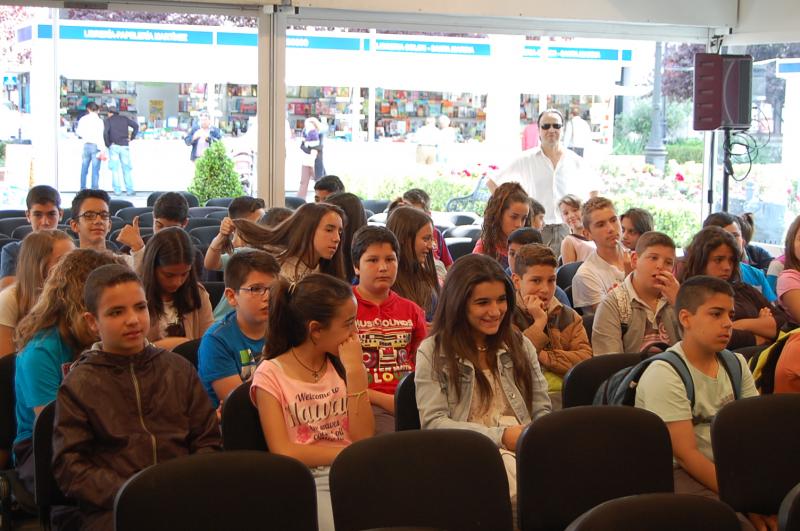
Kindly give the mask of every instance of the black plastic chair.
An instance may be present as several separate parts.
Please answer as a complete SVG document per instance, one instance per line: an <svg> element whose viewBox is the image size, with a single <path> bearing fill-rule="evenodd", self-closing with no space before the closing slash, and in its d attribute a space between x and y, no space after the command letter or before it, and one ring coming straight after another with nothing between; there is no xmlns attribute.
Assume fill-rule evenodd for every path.
<svg viewBox="0 0 800 531"><path fill-rule="evenodd" d="M212 307L216 307L216 306L224 295L225 286L224 282L220 281L203 281L202 284L206 290L208 292Z"/></svg>
<svg viewBox="0 0 800 531"><path fill-rule="evenodd" d="M679 494L642 494L615 499L603 503L585 513L567 527L566 531L637 531L645 529L649 531L740 531L741 525L734 511L718 500L693 495Z"/></svg>
<svg viewBox="0 0 800 531"><path fill-rule="evenodd" d="M519 528L523 531L549 531L562 530L583 513L605 501L629 495L664 492L673 493L673 469L670 437L664 422L656 415L648 411L632 407L606 406L584 406L556 411L538 419L523 431L517 445L517 506L519 518ZM552 493L565 493L556 497Z"/></svg>
<svg viewBox="0 0 800 531"><path fill-rule="evenodd" d="M27 225L30 226L30 222L24 217L10 217L0 219L0 234L3 234L9 237L12 237L13 231L19 227Z"/></svg>
<svg viewBox="0 0 800 531"><path fill-rule="evenodd" d="M482 221L482 217L475 213L471 212L454 212L450 214L451 223L456 226L460 226L481 225Z"/></svg>
<svg viewBox="0 0 800 531"><path fill-rule="evenodd" d="M584 328L586 332L590 343L591 343L594 317L595 314L591 314L582 316L582 320Z"/></svg>
<svg viewBox="0 0 800 531"><path fill-rule="evenodd" d="M458 225L447 230L442 234L446 238L469 238L473 241L473 245L480 237L482 232L482 227L479 225Z"/></svg>
<svg viewBox="0 0 800 531"><path fill-rule="evenodd" d="M201 340L201 338L190 340L173 347L172 352L181 356L191 363L196 369L198 366L198 351Z"/></svg>
<svg viewBox="0 0 800 531"><path fill-rule="evenodd" d="M209 219L213 219L220 220L220 222L223 218L228 217L229 214L227 209L220 211L215 211L208 214L205 217Z"/></svg>
<svg viewBox="0 0 800 531"><path fill-rule="evenodd" d="M743 513L777 514L783 499L800 481L800 461L797 457L797 450L800 446L800 394L775 394L738 400L727 404L716 415L711 426L711 439L719 489L720 500L731 506L735 511Z"/></svg>
<svg viewBox="0 0 800 531"><path fill-rule="evenodd" d="M612 354L596 356L580 362L567 371L564 378L562 393L563 408L592 405L596 393L602 383L616 372L624 368L633 366L644 359L641 353Z"/></svg>
<svg viewBox="0 0 800 531"><path fill-rule="evenodd" d="M188 207L199 207L199 199L193 194L189 192L185 191L178 191L187 201ZM162 191L156 191L158 192L153 192L147 197L147 201L146 203L148 207L153 207L157 199L166 192Z"/></svg>
<svg viewBox="0 0 800 531"><path fill-rule="evenodd" d="M152 211L150 212L145 212L139 215L139 227L146 227L150 228L154 227L154 215Z"/></svg>
<svg viewBox="0 0 800 531"><path fill-rule="evenodd" d="M154 228L140 225L140 234L145 242L153 235L153 229ZM107 238L108 241L115 243L117 238L122 230L121 229L110 232Z"/></svg>
<svg viewBox="0 0 800 531"><path fill-rule="evenodd" d="M140 216L146 213L152 213L152 205L147 207L130 207L124 208L118 211L115 215L123 220L126 224L131 224L136 216ZM140 225L141 223L141 216L140 218Z"/></svg>
<svg viewBox="0 0 800 531"><path fill-rule="evenodd" d="M470 238L445 238L445 243L453 260L454 261L463 256L471 254L476 243Z"/></svg>
<svg viewBox="0 0 800 531"><path fill-rule="evenodd" d="M117 212L123 208L135 207L133 203L127 200L115 199L111 199L109 203L109 211L112 215L116 215Z"/></svg>
<svg viewBox="0 0 800 531"><path fill-rule="evenodd" d="M12 218L25 217L26 211L24 210L7 209L5 210L0 210L0 219Z"/></svg>
<svg viewBox="0 0 800 531"><path fill-rule="evenodd" d="M416 402L414 373L412 372L404 377L397 386L394 399L395 407L395 431L418 430L421 428L418 408Z"/></svg>
<svg viewBox="0 0 800 531"><path fill-rule="evenodd" d="M780 531L800 531L800 482L788 493L782 502L778 514L778 523Z"/></svg>
<svg viewBox="0 0 800 531"><path fill-rule="evenodd" d="M572 281L578 269L583 262L579 261L563 265L557 269L556 276L556 284L564 290L566 290L572 286Z"/></svg>
<svg viewBox="0 0 800 531"><path fill-rule="evenodd" d="M241 451L199 454L170 460L141 471L129 479L118 492L114 506L115 531L172 531L178 529L206 531L257 529L281 531L317 531L316 490L314 479L308 467L293 458L261 452ZM255 505L249 509L240 506L244 500L251 500Z"/></svg>
<svg viewBox="0 0 800 531"><path fill-rule="evenodd" d="M16 353L0 356L0 449L10 453L11 452L17 429L15 407L15 381Z"/></svg>
<svg viewBox="0 0 800 531"><path fill-rule="evenodd" d="M250 399L250 390L251 382L244 382L230 393L223 401L221 424L223 447L226 451L231 450L248 450L269 451L261 424L258 411Z"/></svg>
<svg viewBox="0 0 800 531"><path fill-rule="evenodd" d="M210 246L213 240L219 232L219 226L209 226L205 227L200 227L194 228L189 231L190 235L197 239L201 244L207 247Z"/></svg>
<svg viewBox="0 0 800 531"><path fill-rule="evenodd" d="M210 214L214 212L223 212L227 213L228 211L227 207L204 206L206 207L193 207L189 208L189 218L201 218L206 217Z"/></svg>
<svg viewBox="0 0 800 531"><path fill-rule="evenodd" d="M407 431L387 434L358 441L347 447L339 454L330 469L330 487L336 531L352 531L377 528L420 527L465 531L509 531L513 528L507 478L501 456L493 442L482 434L466 430L443 430ZM405 504L402 510L390 510L377 500L408 500L411 495L414 503ZM389 478L376 488L375 478Z"/></svg>
<svg viewBox="0 0 800 531"><path fill-rule="evenodd" d="M210 207L223 207L227 209L234 198L211 198L206 202L205 206Z"/></svg>
<svg viewBox="0 0 800 531"><path fill-rule="evenodd" d="M307 202L302 198L297 197L293 196L285 196L284 206L293 210L295 210L301 206Z"/></svg>
<svg viewBox="0 0 800 531"><path fill-rule="evenodd" d="M741 347L734 349L734 352L741 354L748 362L754 357L758 357L758 356L764 349L769 347L769 345L757 345L753 346Z"/></svg>
<svg viewBox="0 0 800 531"><path fill-rule="evenodd" d="M121 218L117 216L112 216L110 217L111 227L110 232L123 228L127 223Z"/></svg>
<svg viewBox="0 0 800 531"><path fill-rule="evenodd" d="M55 400L43 408L34 422L33 439L33 449L35 488L35 500L39 510L40 524L46 529L50 529L51 525L50 518L52 507L58 505L75 505L74 501L66 497L56 482L52 469L53 453L52 443L54 427Z"/></svg>
<svg viewBox="0 0 800 531"><path fill-rule="evenodd" d="M383 199L369 199L363 200L362 198L362 204L365 209L370 210L376 214L385 212L389 205L391 201Z"/></svg>
<svg viewBox="0 0 800 531"><path fill-rule="evenodd" d="M186 231L189 232L194 229L202 227L214 227L219 228L222 220L210 218L195 218L191 217L187 220L187 224L185 228Z"/></svg>
<svg viewBox="0 0 800 531"><path fill-rule="evenodd" d="M33 227L30 225L22 225L15 228L12 232L10 239L15 240L21 240L25 238L29 234L33 232Z"/></svg>

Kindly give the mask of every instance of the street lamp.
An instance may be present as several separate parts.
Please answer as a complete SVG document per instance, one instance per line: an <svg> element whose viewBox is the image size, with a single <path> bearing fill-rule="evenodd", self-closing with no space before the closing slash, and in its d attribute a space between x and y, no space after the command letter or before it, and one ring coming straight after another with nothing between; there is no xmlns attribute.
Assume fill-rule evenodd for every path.
<svg viewBox="0 0 800 531"><path fill-rule="evenodd" d="M650 136L647 145L644 150L646 162L655 166L655 168L663 173L665 166L667 151L663 141L664 137L664 127L662 103L662 42L655 42L655 49L654 83L652 97L651 124Z"/></svg>

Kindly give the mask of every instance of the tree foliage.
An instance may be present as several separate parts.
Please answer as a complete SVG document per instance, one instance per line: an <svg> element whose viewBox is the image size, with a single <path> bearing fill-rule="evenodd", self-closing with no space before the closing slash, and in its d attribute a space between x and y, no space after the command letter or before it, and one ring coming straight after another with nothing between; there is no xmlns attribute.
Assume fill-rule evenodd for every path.
<svg viewBox="0 0 800 531"><path fill-rule="evenodd" d="M0 5L0 66L4 63L10 66L28 64L31 58L30 49L26 47L16 47L17 29L26 22L33 19L37 14L42 12L42 8L35 8L20 6L4 6Z"/></svg>
<svg viewBox="0 0 800 531"><path fill-rule="evenodd" d="M693 76L694 54L704 52L704 46L699 44L675 43L666 43L663 62L664 68L662 90L667 99L673 101L684 101L693 99Z"/></svg>
<svg viewBox="0 0 800 531"><path fill-rule="evenodd" d="M254 17L201 14L173 13L126 11L91 10L81 9L67 9L65 18L71 20L105 21L112 22L130 22L164 24L199 25L210 26L257 27L258 19Z"/></svg>
<svg viewBox="0 0 800 531"><path fill-rule="evenodd" d="M197 196L201 203L205 203L208 199L213 198L238 197L244 194L239 174L235 171L234 162L227 154L224 144L220 141L215 141L204 152L201 158L196 160L195 175L192 182L187 190Z"/></svg>

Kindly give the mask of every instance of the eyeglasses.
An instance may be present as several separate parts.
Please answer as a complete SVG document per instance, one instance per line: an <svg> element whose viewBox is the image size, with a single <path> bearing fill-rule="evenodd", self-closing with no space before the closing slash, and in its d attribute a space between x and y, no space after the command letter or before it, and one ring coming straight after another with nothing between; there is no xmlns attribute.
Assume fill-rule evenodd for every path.
<svg viewBox="0 0 800 531"><path fill-rule="evenodd" d="M101 220L106 221L111 217L110 213L107 211L86 211L78 216L78 218L82 217L89 221L95 221L99 216Z"/></svg>
<svg viewBox="0 0 800 531"><path fill-rule="evenodd" d="M549 130L551 127L557 130L561 129L563 124L559 123L555 123L549 124L551 123L546 123L541 125L541 129L545 130Z"/></svg>
<svg viewBox="0 0 800 531"><path fill-rule="evenodd" d="M255 285L257 286L244 287L240 287L238 291L246 291L255 296L262 296L269 291L270 287L266 286Z"/></svg>

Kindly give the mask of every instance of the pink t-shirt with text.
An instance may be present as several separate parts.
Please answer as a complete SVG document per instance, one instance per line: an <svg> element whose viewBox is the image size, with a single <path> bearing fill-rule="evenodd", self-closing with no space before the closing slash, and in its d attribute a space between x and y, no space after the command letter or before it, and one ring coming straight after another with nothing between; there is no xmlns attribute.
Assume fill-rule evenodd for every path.
<svg viewBox="0 0 800 531"><path fill-rule="evenodd" d="M304 382L290 377L284 372L279 360L273 359L261 363L254 374L250 391L251 401L256 405L256 389L261 389L269 393L277 399L283 409L286 428L290 441L297 444L316 444L332 446L348 446L352 441L349 434L347 407L347 394L345 382L328 359L325 373L317 383Z"/></svg>

